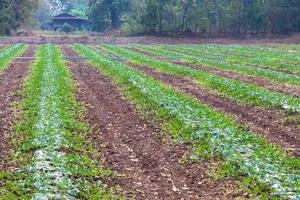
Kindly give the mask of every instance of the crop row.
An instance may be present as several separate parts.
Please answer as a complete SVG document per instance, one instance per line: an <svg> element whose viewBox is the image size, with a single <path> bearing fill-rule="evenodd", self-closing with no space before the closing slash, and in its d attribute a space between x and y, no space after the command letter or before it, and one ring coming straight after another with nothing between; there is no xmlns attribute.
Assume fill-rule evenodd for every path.
<svg viewBox="0 0 300 200"><path fill-rule="evenodd" d="M188 62L194 62L209 67L216 68L229 71L233 71L239 73L261 77L269 80L275 82L284 83L292 85L296 85L300 86L300 76L295 75L282 72L275 71L242 64L229 63L221 60L225 60L227 56L222 54L212 56L212 55L201 50L196 50L184 47L176 46L165 46L167 45L159 46L154 46L150 47L138 45L133 47L147 51L155 53L159 55L162 55L175 58L179 58ZM201 51L201 56L188 55L195 52L200 53ZM170 51L175 49L182 52L182 53ZM168 49L170 50L163 50Z"/></svg>
<svg viewBox="0 0 300 200"><path fill-rule="evenodd" d="M118 56L125 57L130 61L136 63L158 70L164 73L167 73L184 76L188 76L199 83L224 95L243 103L251 104L269 108L272 107L276 107L284 109L289 111L296 112L300 112L300 99L277 92L272 91L253 84L248 83L244 83L240 81L228 79L221 76L210 73L205 71L192 68L191 67L174 64L166 61L157 59L140 53L134 52L124 48L112 45L102 45L103 48L109 52Z"/></svg>
<svg viewBox="0 0 300 200"><path fill-rule="evenodd" d="M296 63L291 62L291 57L296 59L296 56L290 56L286 58L287 60L280 59L278 53L266 53L260 54L253 56L243 56L243 54L238 51L234 51L235 55L226 54L224 53L220 55L220 50L216 49L210 49L208 50L204 48L201 48L193 46L189 46L187 47L181 47L181 51L184 51L193 52L200 56L204 53L205 53L211 56L221 57L222 56L224 57L223 60L224 61L232 63L239 63L248 65L252 65L260 67L260 66L265 67L283 70L289 72L300 72L300 62ZM254 49L250 51L253 51L260 52L259 49ZM229 48L224 46L224 51L226 52L225 48Z"/></svg>
<svg viewBox="0 0 300 200"><path fill-rule="evenodd" d="M225 45L193 45L191 46L197 49L208 50L212 52L220 52L231 55L236 55L243 56L251 58L252 57L256 57L260 58L264 61L264 58L270 59L274 61L283 62L289 63L294 62L299 64L300 60L300 55L299 53L295 51L285 50L279 50L275 48L265 47L261 45L229 45L231 46Z"/></svg>
<svg viewBox="0 0 300 200"><path fill-rule="evenodd" d="M24 52L27 47L26 45L22 44L17 44L15 45L11 45L7 47L1 48L0 51L0 72L4 70L6 70L5 69L10 61L15 57L20 55Z"/></svg>
<svg viewBox="0 0 300 200"><path fill-rule="evenodd" d="M40 46L37 52L38 59L34 64L30 75L25 83L25 87L22 92L25 97L20 103L23 119L17 126L17 133L22 140L16 143L19 144L14 158L20 162L18 170L13 173L1 173L0 192L1 196L10 199L109 199L103 187L102 179L105 174L110 175L112 171L102 169L97 162L90 159L87 155L95 154L92 144L85 140L84 136L89 130L87 126L79 120L80 106L74 99L73 94L75 90L70 72L64 64L62 54L56 46L50 44Z"/></svg>
<svg viewBox="0 0 300 200"><path fill-rule="evenodd" d="M261 45L266 48L271 49L274 51L277 51L282 53L286 52L291 53L298 54L299 57L300 53L299 55L300 47L300 45L298 44L282 44L275 43L271 44L267 44Z"/></svg>
<svg viewBox="0 0 300 200"><path fill-rule="evenodd" d="M295 197L297 192L297 181L296 172L300 160L293 158L285 157L281 151L270 144L260 137L241 128L231 117L219 112L217 112L208 106L184 94L173 89L129 66L112 59L107 55L94 48L78 44L73 47L80 54L85 57L99 69L108 76L113 77L115 81L123 92L138 108L155 116L166 123L164 127L172 134L172 136L180 141L193 141L198 144L197 149L202 155L221 156L224 160L224 173L233 176L242 176L246 179L266 184L270 187L274 195Z"/></svg>

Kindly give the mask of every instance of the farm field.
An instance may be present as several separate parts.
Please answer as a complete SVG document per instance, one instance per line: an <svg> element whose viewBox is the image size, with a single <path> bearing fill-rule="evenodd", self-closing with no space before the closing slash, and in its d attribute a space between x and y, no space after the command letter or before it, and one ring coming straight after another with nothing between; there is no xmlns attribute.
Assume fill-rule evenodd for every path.
<svg viewBox="0 0 300 200"><path fill-rule="evenodd" d="M233 45L203 44L199 45L187 44L154 44L150 45L134 44L75 44L0 44L0 199L153 199L300 199L300 140L300 45L278 44Z"/></svg>

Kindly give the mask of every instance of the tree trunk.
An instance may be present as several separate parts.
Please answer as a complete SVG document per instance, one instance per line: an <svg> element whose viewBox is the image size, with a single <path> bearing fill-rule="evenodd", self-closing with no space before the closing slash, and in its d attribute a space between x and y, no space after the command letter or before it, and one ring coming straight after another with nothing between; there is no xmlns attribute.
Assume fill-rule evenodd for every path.
<svg viewBox="0 0 300 200"><path fill-rule="evenodd" d="M115 8L112 8L111 11L111 26L113 29L117 29L119 26L119 17L118 13Z"/></svg>

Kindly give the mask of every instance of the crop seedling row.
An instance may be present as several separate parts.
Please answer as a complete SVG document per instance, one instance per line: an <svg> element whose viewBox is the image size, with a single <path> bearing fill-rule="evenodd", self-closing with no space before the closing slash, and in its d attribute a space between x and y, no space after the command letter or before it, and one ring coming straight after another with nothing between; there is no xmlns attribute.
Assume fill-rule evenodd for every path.
<svg viewBox="0 0 300 200"><path fill-rule="evenodd" d="M234 56L238 55L239 56L253 59L258 58L262 59L262 62L266 62L273 63L277 62L276 66L271 65L267 67L282 69L287 68L291 68L291 69L299 72L300 56L300 54L296 52L288 50L284 51L281 50L281 51L274 48L266 47L261 46L263 45L249 45L245 46L237 45L230 45L230 49L226 46L222 45L191 45L192 48L195 49L206 51L213 53L219 53L228 54ZM258 63L256 64L262 65L262 63ZM293 64L291 65L286 65L288 64ZM248 61L251 62L251 60ZM298 69L297 67L298 64Z"/></svg>
<svg viewBox="0 0 300 200"><path fill-rule="evenodd" d="M157 53L155 54L161 55L178 58L188 62L194 62L208 67L217 68L222 70L233 71L239 73L255 76L261 77L274 82L290 84L291 85L296 85L300 86L300 76L283 72L274 71L269 69L264 69L252 66L241 64L230 63L223 61L228 57L223 54L211 55L211 53L207 53L203 50L195 50L189 47L163 45L157 46L152 46L150 47L142 45L138 45L137 48L150 52ZM196 56L190 54L196 51L200 54ZM177 53L171 50L177 50ZM170 50L164 50L168 48Z"/></svg>
<svg viewBox="0 0 300 200"><path fill-rule="evenodd" d="M70 71L66 68L61 51L54 45L48 44L39 46L37 53L38 60L33 64L31 72L25 84L22 93L25 97L18 105L20 110L22 110L22 119L16 126L17 133L20 139L16 144L18 145L15 154L13 157L19 163L19 167L16 171L10 172L1 172L0 193L1 199L30 199L34 200L49 199L118 199L102 181L103 178L114 174L111 170L102 168L98 162L90 159L89 154L97 155L97 153L93 148L93 144L85 139L85 135L89 132L89 128L82 122L80 114L82 109L78 102L73 97L75 89Z"/></svg>
<svg viewBox="0 0 300 200"><path fill-rule="evenodd" d="M20 55L26 50L27 46L28 45L22 44L16 44L14 45L10 45L6 47L0 49L0 73L5 70L8 66L8 65L13 59L14 58Z"/></svg>
<svg viewBox="0 0 300 200"><path fill-rule="evenodd" d="M261 196L268 194L279 197L287 197L296 198L299 191L297 179L297 173L299 169L299 160L296 158L285 157L279 148L276 148L260 137L243 129L230 117L224 114L217 112L206 105L184 94L173 89L129 66L112 59L107 55L94 48L83 45L77 44L73 48L80 54L85 57L99 69L108 76L113 77L116 83L120 85L120 88L124 93L138 108L155 116L159 119L165 122L164 127L176 138L180 141L191 141L196 142L195 151L202 155L221 156L224 161L224 173L230 176L240 176L245 177L245 180L252 180L267 185L268 189L264 188L259 190ZM110 46L111 49L119 48ZM150 62L151 60L145 60Z"/></svg>
<svg viewBox="0 0 300 200"><path fill-rule="evenodd" d="M244 103L256 105L268 108L280 108L289 111L296 112L300 112L300 99L281 93L272 91L249 83L245 83L235 80L228 79L208 72L192 68L191 67L174 64L166 61L156 59L149 56L126 49L121 47L110 45L102 45L103 48L109 52L118 56L125 57L130 61L158 70L164 73L167 73L184 76L187 76L195 80L201 84L222 94L238 101Z"/></svg>
<svg viewBox="0 0 300 200"><path fill-rule="evenodd" d="M279 58L282 58L278 52L274 52L270 51L267 53L261 52L259 48L255 49L252 49L252 51L260 52L260 54L256 53L255 56L243 56L243 54L238 51L233 52L237 55L229 55L225 56L224 61L230 62L233 63L239 63L265 67L283 70L289 72L300 72L299 68L300 64L300 62L298 61L292 60L297 63L290 62L291 60L291 56L286 56L284 60ZM205 52L212 55L212 56L217 55L219 55L220 51L211 49L209 51L205 51L205 49L200 49L194 48L194 50L198 50L197 54L201 54L201 52ZM293 59L296 56L292 56ZM225 51L227 50L222 50Z"/></svg>

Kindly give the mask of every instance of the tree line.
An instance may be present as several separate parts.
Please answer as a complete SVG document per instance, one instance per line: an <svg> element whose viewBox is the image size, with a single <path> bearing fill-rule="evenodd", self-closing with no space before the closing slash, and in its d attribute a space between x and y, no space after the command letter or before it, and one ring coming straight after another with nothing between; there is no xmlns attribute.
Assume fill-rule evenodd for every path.
<svg viewBox="0 0 300 200"><path fill-rule="evenodd" d="M174 36L183 34L196 35L230 35L253 34L283 34L296 32L300 32L300 0L0 0L0 34L10 34L19 28L26 25L47 24L52 16L61 12L68 12L89 19L93 24L94 31L103 31L109 29L121 30L129 35L147 34L164 35L169 35Z"/></svg>
<svg viewBox="0 0 300 200"><path fill-rule="evenodd" d="M39 0L0 0L0 35L9 35L23 25L30 25L33 21L33 14L34 10L38 7L38 4Z"/></svg>
<svg viewBox="0 0 300 200"><path fill-rule="evenodd" d="M95 30L104 30L108 28L117 29L121 28L125 32L132 34L150 34L165 35L190 34L224 35L229 34L237 35L246 33L255 34L263 34L267 33L282 34L300 31L300 0L90 0L89 5L90 9L89 14L90 19L93 21Z"/></svg>

